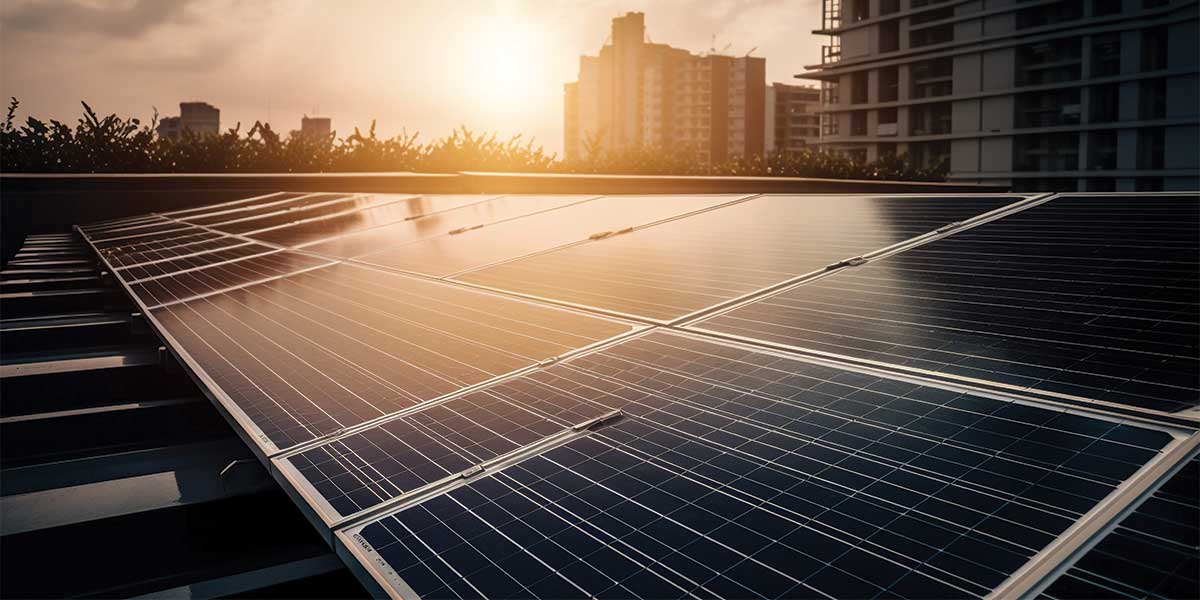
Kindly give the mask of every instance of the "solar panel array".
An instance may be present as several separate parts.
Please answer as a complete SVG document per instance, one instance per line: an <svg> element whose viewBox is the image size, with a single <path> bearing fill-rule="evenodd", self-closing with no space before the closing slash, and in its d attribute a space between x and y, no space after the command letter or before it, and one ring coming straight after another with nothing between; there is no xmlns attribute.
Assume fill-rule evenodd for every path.
<svg viewBox="0 0 1200 600"><path fill-rule="evenodd" d="M233 419L284 487L370 588L397 597L978 597L995 594L1170 596L1197 582L1195 474L1197 444L1200 197L1195 194L884 196L501 196L277 193L194 209L93 224L79 228L185 366Z"/></svg>

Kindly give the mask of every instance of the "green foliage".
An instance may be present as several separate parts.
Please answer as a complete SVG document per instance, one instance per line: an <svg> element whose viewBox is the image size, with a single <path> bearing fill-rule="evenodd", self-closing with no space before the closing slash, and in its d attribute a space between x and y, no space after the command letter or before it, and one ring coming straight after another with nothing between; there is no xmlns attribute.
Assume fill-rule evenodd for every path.
<svg viewBox="0 0 1200 600"><path fill-rule="evenodd" d="M0 172L140 173L253 172L382 172L399 171L432 172L487 171L553 173L818 177L822 178L942 181L947 167L928 169L915 168L903 157L892 157L868 164L813 150L748 157L710 164L685 148L644 148L606 152L601 145L602 134L586 140L587 158L562 162L531 140L516 136L506 140L460 127L448 136L430 143L418 143L418 134L402 134L388 139L377 137L374 121L365 135L357 129L346 138L282 136L259 121L243 136L240 124L217 135L197 135L186 130L178 140L160 139L154 132L158 113L149 125L111 115L101 118L84 102L84 113L74 128L57 121L44 122L29 116L22 125L14 124L19 102L13 97L0 131Z"/></svg>

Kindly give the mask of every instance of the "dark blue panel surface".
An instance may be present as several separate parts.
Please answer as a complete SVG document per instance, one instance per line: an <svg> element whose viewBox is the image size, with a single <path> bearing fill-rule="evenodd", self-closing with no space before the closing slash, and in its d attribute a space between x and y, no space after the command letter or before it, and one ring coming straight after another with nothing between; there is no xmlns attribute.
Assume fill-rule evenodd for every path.
<svg viewBox="0 0 1200 600"><path fill-rule="evenodd" d="M1065 197L864 266L844 269L830 276L700 322L698 328L954 375L1164 411L1194 408L1200 395L1200 207L1197 196Z"/></svg>

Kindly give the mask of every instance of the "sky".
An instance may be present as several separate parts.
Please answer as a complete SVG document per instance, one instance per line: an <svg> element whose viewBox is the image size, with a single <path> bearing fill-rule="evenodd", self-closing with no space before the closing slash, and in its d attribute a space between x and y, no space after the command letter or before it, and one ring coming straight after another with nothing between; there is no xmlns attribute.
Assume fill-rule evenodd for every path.
<svg viewBox="0 0 1200 600"><path fill-rule="evenodd" d="M715 47L735 56L747 53L766 58L767 81L798 82L792 76L818 60L822 38L809 33L820 25L820 0L660 0L652 2L604 0L253 0L3 0L0 4L0 97L21 100L18 120L30 115L74 124L81 113L81 99L98 111L149 120L156 108L161 116L177 115L179 101L204 100L220 108L222 129L241 123L243 133L257 120L269 121L278 132L298 129L302 114L329 116L339 136L348 136L356 125L365 131L375 119L379 136L419 132L423 142L442 137L458 125L507 137L518 133L559 154L562 144L562 85L576 79L580 54L596 54L608 36L611 19L628 11L644 11L649 40L699 52Z"/></svg>

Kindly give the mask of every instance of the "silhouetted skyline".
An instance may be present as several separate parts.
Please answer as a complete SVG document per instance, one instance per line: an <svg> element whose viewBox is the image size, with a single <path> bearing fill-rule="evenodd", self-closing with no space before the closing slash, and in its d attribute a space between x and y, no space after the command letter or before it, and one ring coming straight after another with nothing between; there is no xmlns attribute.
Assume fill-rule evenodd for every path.
<svg viewBox="0 0 1200 600"><path fill-rule="evenodd" d="M729 52L769 57L767 80L788 81L817 58L821 39L808 33L819 25L820 3L752 0L702 3L600 0L592 2L352 2L336 4L312 1L238 3L225 0L115 2L105 11L80 1L25 2L16 0L0 5L0 94L22 100L21 114L75 122L82 99L98 110L149 119L155 106L161 115L173 114L180 101L205 100L221 108L222 128L269 119L277 131L288 131L306 113L330 116L343 136L377 118L381 136L419 130L426 141L447 134L456 126L534 137L552 153L562 150L562 84L577 77L578 56L597 49L607 37L610 19L628 10L644 10L653 41L698 51L730 45Z"/></svg>

